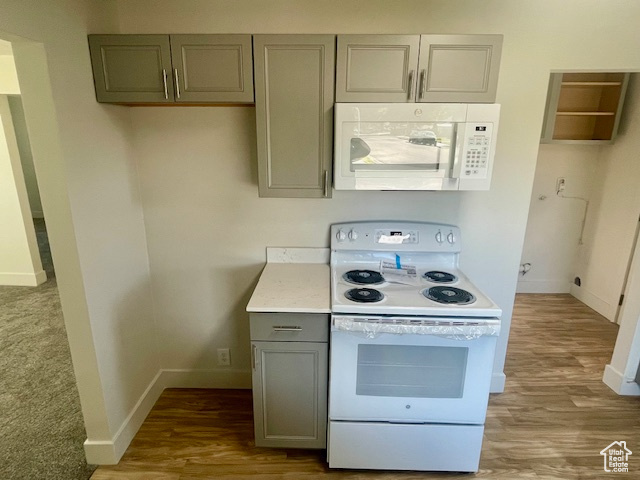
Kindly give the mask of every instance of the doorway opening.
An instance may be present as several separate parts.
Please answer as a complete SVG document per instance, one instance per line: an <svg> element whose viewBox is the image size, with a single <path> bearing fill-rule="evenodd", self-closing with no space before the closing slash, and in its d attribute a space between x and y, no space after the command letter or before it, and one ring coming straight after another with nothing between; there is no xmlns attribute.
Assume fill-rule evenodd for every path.
<svg viewBox="0 0 640 480"><path fill-rule="evenodd" d="M45 211L53 212L52 219L60 218L53 201L43 209L40 197L38 163L47 168L55 154L51 152L50 143L37 132L38 151L50 154L36 158L28 126L42 121L49 135L57 135L55 121L49 112L30 110L24 105L14 61L14 51L11 42L0 40L0 167L2 171L2 198L0 214L3 218L0 247L0 363L3 374L0 408L4 419L0 427L0 478L88 478L94 468L86 463L83 442L87 438L62 310L44 215ZM38 75L46 66L43 47L37 44L33 56L24 56L33 68L32 75ZM51 92L45 83L29 101L38 105L50 99ZM29 83L47 82L46 76L29 79ZM52 178L44 176L44 183L52 184ZM65 231L58 228L58 236Z"/></svg>
<svg viewBox="0 0 640 480"><path fill-rule="evenodd" d="M631 72L616 143L588 145L577 142L566 144L541 144L539 152L522 257L518 293L569 293L613 323L619 319L621 298L625 288L637 233L640 214L640 191L636 188L640 180L640 171L636 153L640 147L640 74Z"/></svg>

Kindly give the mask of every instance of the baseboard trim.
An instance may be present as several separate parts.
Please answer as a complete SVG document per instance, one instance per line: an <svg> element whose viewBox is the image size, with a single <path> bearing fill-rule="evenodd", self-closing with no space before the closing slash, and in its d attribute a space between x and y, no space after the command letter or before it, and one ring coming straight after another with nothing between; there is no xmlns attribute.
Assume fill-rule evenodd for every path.
<svg viewBox="0 0 640 480"><path fill-rule="evenodd" d="M492 376L490 388L490 393L500 393L504 392L506 383L506 375L502 372L496 373L495 371Z"/></svg>
<svg viewBox="0 0 640 480"><path fill-rule="evenodd" d="M149 413L165 388L199 388L246 389L251 388L251 370L226 369L199 370L177 369L163 369L158 372L111 440L85 440L84 446L87 463L95 465L113 465L118 463Z"/></svg>
<svg viewBox="0 0 640 480"><path fill-rule="evenodd" d="M41 270L34 273L12 273L4 272L0 273L0 285L11 286L37 286L43 283L47 280L47 276L45 270Z"/></svg>
<svg viewBox="0 0 640 480"><path fill-rule="evenodd" d="M541 280L518 280L516 292L519 293L547 293L551 294L564 293L569 293L571 288L570 282L558 280L547 280L549 281Z"/></svg>
<svg viewBox="0 0 640 480"><path fill-rule="evenodd" d="M88 464L109 465L117 464L123 455L150 411L160 396L165 387L162 383L162 371L159 371L139 399L111 441L94 441L87 439L84 444L85 453Z"/></svg>
<svg viewBox="0 0 640 480"><path fill-rule="evenodd" d="M162 370L162 381L166 388L210 388L233 389L251 389L251 371L238 369L220 368L222 369L199 370L177 369L168 369Z"/></svg>
<svg viewBox="0 0 640 480"><path fill-rule="evenodd" d="M617 307L610 304L593 294L580 287L572 284L569 293L576 298L612 322L614 323Z"/></svg>
<svg viewBox="0 0 640 480"><path fill-rule="evenodd" d="M640 396L640 385L633 381L626 380L623 374L618 371L609 364L605 368L603 376L603 382L616 393L623 396Z"/></svg>

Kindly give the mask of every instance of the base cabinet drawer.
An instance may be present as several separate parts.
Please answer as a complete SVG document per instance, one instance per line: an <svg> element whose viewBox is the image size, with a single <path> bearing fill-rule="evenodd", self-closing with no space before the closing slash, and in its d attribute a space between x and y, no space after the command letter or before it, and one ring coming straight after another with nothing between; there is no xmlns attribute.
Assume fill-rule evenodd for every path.
<svg viewBox="0 0 640 480"><path fill-rule="evenodd" d="M312 342L273 342L253 341L252 345L253 367L252 377L254 412L255 442L256 446L293 448L326 448L328 364L328 344Z"/></svg>
<svg viewBox="0 0 640 480"><path fill-rule="evenodd" d="M329 448L328 461L331 468L437 471L460 472L478 472L484 429L484 425L418 424L401 424L362 422L337 422L331 421L329 427Z"/></svg>
<svg viewBox="0 0 640 480"><path fill-rule="evenodd" d="M317 342L327 342L329 333L328 331L329 319L329 314L305 313L250 313L250 334L251 340L274 341Z"/></svg>

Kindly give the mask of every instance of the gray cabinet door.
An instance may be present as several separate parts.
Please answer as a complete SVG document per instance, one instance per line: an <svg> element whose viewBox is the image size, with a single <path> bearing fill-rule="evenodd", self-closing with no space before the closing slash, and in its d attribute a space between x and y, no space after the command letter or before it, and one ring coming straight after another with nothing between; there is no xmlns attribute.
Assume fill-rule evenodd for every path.
<svg viewBox="0 0 640 480"><path fill-rule="evenodd" d="M253 91L253 73L251 47L251 35L171 35L170 39L176 102L190 102L223 102L252 103L254 98Z"/></svg>
<svg viewBox="0 0 640 480"><path fill-rule="evenodd" d="M339 35L337 48L336 85L336 102L414 102L417 79L418 53L420 42L420 35Z"/></svg>
<svg viewBox="0 0 640 480"><path fill-rule="evenodd" d="M259 196L264 197L330 197L333 124L335 41L335 35L255 35L254 40L254 54L257 148L259 175Z"/></svg>
<svg viewBox="0 0 640 480"><path fill-rule="evenodd" d="M422 102L442 102L491 103L495 101L502 44L502 35L421 35L419 66L419 89L417 101Z"/></svg>
<svg viewBox="0 0 640 480"><path fill-rule="evenodd" d="M175 101L173 94L174 88L171 73L171 64L169 36L165 35L89 35L89 41L96 93L96 97L99 102L124 103L166 103Z"/></svg>
<svg viewBox="0 0 640 480"><path fill-rule="evenodd" d="M255 440L256 446L294 448L326 448L328 364L328 344L308 342L252 342L254 365L253 384Z"/></svg>

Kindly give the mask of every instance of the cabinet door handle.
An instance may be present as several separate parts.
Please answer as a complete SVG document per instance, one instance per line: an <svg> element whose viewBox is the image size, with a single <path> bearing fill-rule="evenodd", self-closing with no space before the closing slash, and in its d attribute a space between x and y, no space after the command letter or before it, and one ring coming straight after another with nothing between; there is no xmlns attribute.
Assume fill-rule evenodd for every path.
<svg viewBox="0 0 640 480"><path fill-rule="evenodd" d="M323 187L323 191L324 197L328 197L329 185L329 174L328 170L325 170L324 173Z"/></svg>
<svg viewBox="0 0 640 480"><path fill-rule="evenodd" d="M252 346L251 358L253 370L256 370L257 366L256 364L257 362L257 349L254 343Z"/></svg>
<svg viewBox="0 0 640 480"><path fill-rule="evenodd" d="M414 77L415 71L411 70L408 75L408 84L407 99L410 100L412 99L412 90Z"/></svg>
<svg viewBox="0 0 640 480"><path fill-rule="evenodd" d="M302 331L302 327L298 326L273 326L273 330L276 331L296 331L294 332Z"/></svg>
<svg viewBox="0 0 640 480"><path fill-rule="evenodd" d="M423 98L426 86L426 70L422 69L420 73L420 78L419 85L418 90L419 88L419 93L418 98L419 100Z"/></svg>
<svg viewBox="0 0 640 480"><path fill-rule="evenodd" d="M165 99L168 99L168 94L167 77L167 73L166 69L163 69L162 72L163 77L164 93Z"/></svg>
<svg viewBox="0 0 640 480"><path fill-rule="evenodd" d="M178 70L176 67L174 70L175 83L176 91L176 95L179 100L181 97L180 91L179 80Z"/></svg>

